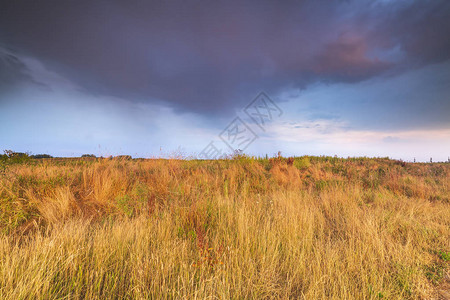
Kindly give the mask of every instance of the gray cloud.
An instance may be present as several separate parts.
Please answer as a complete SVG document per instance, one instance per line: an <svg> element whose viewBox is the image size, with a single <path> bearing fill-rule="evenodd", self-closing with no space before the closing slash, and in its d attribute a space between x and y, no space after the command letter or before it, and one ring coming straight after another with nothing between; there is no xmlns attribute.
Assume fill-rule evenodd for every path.
<svg viewBox="0 0 450 300"><path fill-rule="evenodd" d="M450 1L335 1L326 3L321 1L288 1L281 3L273 1L244 2L240 1L164 1L159 2L141 1L26 1L18 0L0 3L0 41L19 49L21 53L34 57L45 63L47 67L65 76L92 94L122 97L131 101L165 101L178 110L210 114L225 114L235 108L241 108L261 90L275 93L287 87L304 88L315 82L337 83L341 82L354 83L385 74L396 74L416 67L448 60L450 55ZM20 62L10 57L8 70L2 67L0 78L4 86L26 79ZM397 49L399 53L392 60L390 54Z"/></svg>

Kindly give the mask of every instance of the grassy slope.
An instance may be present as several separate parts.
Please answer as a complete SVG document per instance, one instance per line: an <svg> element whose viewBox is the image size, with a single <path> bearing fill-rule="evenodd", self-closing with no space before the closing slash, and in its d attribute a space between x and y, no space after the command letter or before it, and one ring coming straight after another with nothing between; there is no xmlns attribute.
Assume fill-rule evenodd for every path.
<svg viewBox="0 0 450 300"><path fill-rule="evenodd" d="M450 215L450 164L407 164L386 159L348 159L304 157L293 160L280 159L262 160L245 158L224 161L68 159L35 160L9 165L0 177L0 299L83 297L88 298L203 298L210 296L221 298L291 298L328 299L363 298L380 299L429 298L436 295L436 286L443 285L449 265Z"/></svg>

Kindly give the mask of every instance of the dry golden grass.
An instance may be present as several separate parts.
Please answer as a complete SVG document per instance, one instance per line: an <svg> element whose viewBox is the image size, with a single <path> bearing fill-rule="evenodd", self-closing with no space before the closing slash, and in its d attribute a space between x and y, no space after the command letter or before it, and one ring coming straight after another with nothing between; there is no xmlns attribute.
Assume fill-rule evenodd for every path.
<svg viewBox="0 0 450 300"><path fill-rule="evenodd" d="M217 161L69 159L34 160L11 165L0 178L0 299L123 298L241 299L246 298L369 299L439 298L447 292L446 273L449 269L450 211L450 164L408 164L385 159L348 159L303 157L294 159L244 159Z"/></svg>

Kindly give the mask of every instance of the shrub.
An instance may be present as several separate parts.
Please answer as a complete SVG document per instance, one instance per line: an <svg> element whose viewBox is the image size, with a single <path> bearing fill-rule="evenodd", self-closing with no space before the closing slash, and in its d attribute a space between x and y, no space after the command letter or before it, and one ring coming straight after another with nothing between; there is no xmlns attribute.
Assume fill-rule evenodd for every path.
<svg viewBox="0 0 450 300"><path fill-rule="evenodd" d="M115 156L114 159L119 160L131 160L132 158L132 156L128 155L117 155L119 156Z"/></svg>
<svg viewBox="0 0 450 300"><path fill-rule="evenodd" d="M302 170L309 168L311 165L309 158L306 155L305 157L297 158L295 159L293 164L297 169Z"/></svg>

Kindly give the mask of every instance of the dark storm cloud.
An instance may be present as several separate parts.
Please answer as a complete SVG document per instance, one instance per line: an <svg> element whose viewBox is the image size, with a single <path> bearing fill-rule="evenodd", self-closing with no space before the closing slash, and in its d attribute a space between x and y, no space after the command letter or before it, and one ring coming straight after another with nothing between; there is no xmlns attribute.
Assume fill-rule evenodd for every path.
<svg viewBox="0 0 450 300"><path fill-rule="evenodd" d="M25 1L3 1L0 5L0 41L19 49L22 53L41 60L51 69L67 77L91 93L121 97L134 101L166 101L178 109L203 113L223 113L234 108L240 108L261 90L274 93L288 87L305 87L314 82L357 82L384 74L400 72L416 67L448 60L450 55L450 1L444 1L313 1L258 1L252 2L184 1ZM23 72L17 65L14 72L0 71L2 81L18 80Z"/></svg>
<svg viewBox="0 0 450 300"><path fill-rule="evenodd" d="M24 63L15 55L9 51L1 47L0 48L0 94L10 91L17 85L23 82L28 81L32 81L32 79L28 73L28 69Z"/></svg>

